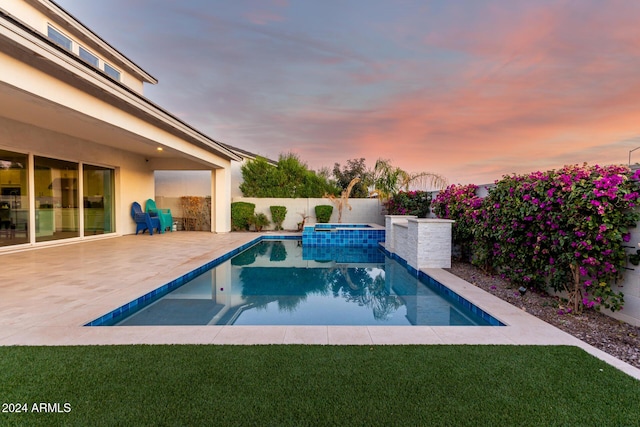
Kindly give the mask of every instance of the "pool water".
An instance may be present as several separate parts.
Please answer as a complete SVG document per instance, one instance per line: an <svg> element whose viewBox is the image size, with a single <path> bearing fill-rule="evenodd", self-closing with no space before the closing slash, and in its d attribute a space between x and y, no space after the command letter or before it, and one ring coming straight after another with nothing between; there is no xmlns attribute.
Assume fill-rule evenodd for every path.
<svg viewBox="0 0 640 427"><path fill-rule="evenodd" d="M442 285L430 279L419 279L399 262L386 256L380 249L362 248L333 248L326 250L303 247L300 240L269 241L265 239L212 269L207 271L121 321L117 325L433 325L491 325L490 316L470 305L451 292L442 292Z"/></svg>
<svg viewBox="0 0 640 427"><path fill-rule="evenodd" d="M335 229L340 228L344 229L348 228L352 229L356 228L361 229L373 228L368 224L359 224L327 223L319 223L314 225L315 230L324 229Z"/></svg>

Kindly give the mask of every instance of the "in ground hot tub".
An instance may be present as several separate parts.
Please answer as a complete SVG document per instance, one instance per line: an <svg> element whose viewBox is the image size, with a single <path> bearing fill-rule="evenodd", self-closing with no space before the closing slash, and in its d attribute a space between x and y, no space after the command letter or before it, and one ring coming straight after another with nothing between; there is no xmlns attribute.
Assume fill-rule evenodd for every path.
<svg viewBox="0 0 640 427"><path fill-rule="evenodd" d="M308 225L304 227L302 238L302 242L303 246L336 246L359 247L377 247L379 242L385 242L385 228L377 224L356 224L350 223L346 224L340 223L323 223L321 224Z"/></svg>

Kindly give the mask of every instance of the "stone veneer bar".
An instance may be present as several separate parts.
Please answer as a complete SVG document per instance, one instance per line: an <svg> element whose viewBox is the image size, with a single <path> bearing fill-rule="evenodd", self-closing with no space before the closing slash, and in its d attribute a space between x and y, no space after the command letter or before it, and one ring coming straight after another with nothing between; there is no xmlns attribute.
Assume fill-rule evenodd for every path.
<svg viewBox="0 0 640 427"><path fill-rule="evenodd" d="M387 215L385 220L387 236L385 247L389 252L394 253L406 260L409 265L415 269L428 268L451 268L451 252L452 248L451 231L454 220L425 218L418 218L410 216Z"/></svg>

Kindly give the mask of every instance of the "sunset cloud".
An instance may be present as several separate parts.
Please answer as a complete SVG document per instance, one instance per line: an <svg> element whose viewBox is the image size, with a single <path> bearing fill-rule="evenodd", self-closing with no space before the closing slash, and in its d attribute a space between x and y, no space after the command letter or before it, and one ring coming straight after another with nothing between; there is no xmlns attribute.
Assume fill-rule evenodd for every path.
<svg viewBox="0 0 640 427"><path fill-rule="evenodd" d="M574 163L627 163L628 152L640 144L640 79L636 70L640 69L640 3L619 0L461 1L403 1L401 6L389 1L317 2L257 1L235 2L194 0L158 3L150 0L99 2L59 0L60 4L160 80L159 86L146 88L146 95L215 139L275 158L282 152L295 151L314 168L365 156L370 165L382 157L409 171L429 170L443 174L452 182L488 183L510 173L555 168Z"/></svg>

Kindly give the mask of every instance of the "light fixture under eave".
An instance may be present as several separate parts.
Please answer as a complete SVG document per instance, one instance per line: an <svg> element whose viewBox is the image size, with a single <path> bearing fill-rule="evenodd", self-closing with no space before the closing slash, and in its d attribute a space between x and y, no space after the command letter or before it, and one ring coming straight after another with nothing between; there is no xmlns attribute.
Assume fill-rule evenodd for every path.
<svg viewBox="0 0 640 427"><path fill-rule="evenodd" d="M160 152L164 151L163 150L163 148L161 147L157 147L157 151Z"/></svg>

